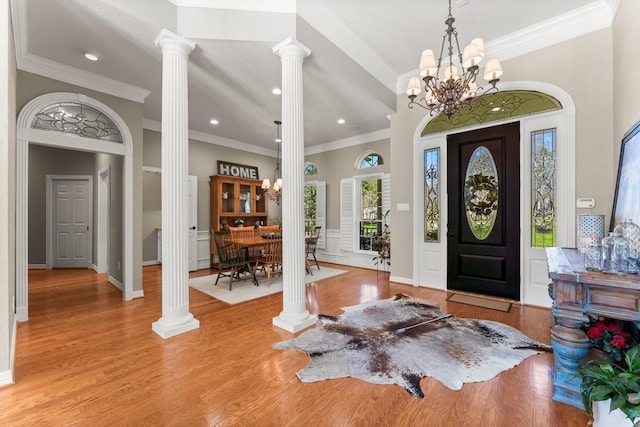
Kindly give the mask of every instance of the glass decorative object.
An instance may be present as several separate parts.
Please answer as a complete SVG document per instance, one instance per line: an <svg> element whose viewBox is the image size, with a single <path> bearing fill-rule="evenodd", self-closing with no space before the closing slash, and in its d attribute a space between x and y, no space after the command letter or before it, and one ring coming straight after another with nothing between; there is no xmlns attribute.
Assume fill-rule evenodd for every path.
<svg viewBox="0 0 640 427"><path fill-rule="evenodd" d="M599 244L602 238L604 238L604 215L580 214L578 217L578 250L582 253L584 253L586 248L595 244Z"/></svg>
<svg viewBox="0 0 640 427"><path fill-rule="evenodd" d="M629 259L628 272L634 274L638 273L640 252L640 227L631 220L627 219L615 227L614 231L620 234L624 238L626 239L629 245Z"/></svg>
<svg viewBox="0 0 640 427"><path fill-rule="evenodd" d="M600 244L595 244L586 248L584 252L584 265L587 270L592 271L602 271L602 248Z"/></svg>
<svg viewBox="0 0 640 427"><path fill-rule="evenodd" d="M614 231L607 237L602 240L602 257L603 261L602 268L602 272L609 274L624 275L628 273L629 244L627 242L620 234Z"/></svg>

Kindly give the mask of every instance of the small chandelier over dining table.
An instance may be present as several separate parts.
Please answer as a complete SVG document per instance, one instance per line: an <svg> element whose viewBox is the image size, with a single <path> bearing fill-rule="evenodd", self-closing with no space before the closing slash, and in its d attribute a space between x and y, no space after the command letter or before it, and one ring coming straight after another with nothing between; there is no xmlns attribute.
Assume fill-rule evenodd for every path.
<svg viewBox="0 0 640 427"><path fill-rule="evenodd" d="M451 0L449 0L449 13L445 22L446 26L439 58L437 62L433 51L429 48L423 51L420 62L420 75L424 83L425 96L416 101L417 97L422 91L419 77L411 77L407 89L407 93L410 100L409 109L416 105L430 111L431 115L438 114L443 114L449 119L458 111L466 107L471 109L473 100L482 88L478 88L475 82L479 71L479 64L484 56L484 41L480 38L473 39L469 45L465 47L461 54L457 31L452 24L456 21L451 12ZM503 72L500 63L497 59L491 59L486 63L484 77L492 86L483 93L499 89L495 86ZM439 76L442 66L442 62L445 46L448 42L448 63L444 67L442 80ZM454 39L457 50L457 58L463 74L459 74L460 70L454 62L453 45Z"/></svg>
<svg viewBox="0 0 640 427"><path fill-rule="evenodd" d="M275 140L277 144L277 154L273 180L273 186L268 178L265 178L262 183L262 188L269 199L275 201L279 206L282 194L282 182L280 166L281 158L281 142L280 131L281 121L277 120L273 122L277 125L277 136Z"/></svg>

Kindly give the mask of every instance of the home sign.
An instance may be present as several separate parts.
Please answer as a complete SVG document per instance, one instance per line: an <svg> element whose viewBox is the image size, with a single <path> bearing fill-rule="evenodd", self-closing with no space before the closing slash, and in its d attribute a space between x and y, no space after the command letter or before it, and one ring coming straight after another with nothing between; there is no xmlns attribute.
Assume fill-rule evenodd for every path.
<svg viewBox="0 0 640 427"><path fill-rule="evenodd" d="M258 174L258 168L253 166L249 166L226 162L224 161L217 161L218 174L221 175L254 179L259 179Z"/></svg>

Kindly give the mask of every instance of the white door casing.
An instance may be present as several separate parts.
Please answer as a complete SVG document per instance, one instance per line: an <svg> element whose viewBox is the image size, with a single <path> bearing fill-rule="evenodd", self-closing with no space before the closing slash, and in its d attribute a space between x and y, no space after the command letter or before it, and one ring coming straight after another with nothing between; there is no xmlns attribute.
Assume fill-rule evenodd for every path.
<svg viewBox="0 0 640 427"><path fill-rule="evenodd" d="M197 225L197 176L190 176L188 178L188 188L187 192L188 196L188 205L189 209L188 214L188 222L189 266L189 271L196 271L197 269Z"/></svg>
<svg viewBox="0 0 640 427"><path fill-rule="evenodd" d="M98 181L97 185L98 193L98 206L96 230L96 237L97 241L96 248L96 264L95 269L97 273L108 273L109 258L108 256L110 244L109 236L110 220L110 200L111 178L111 172L110 165L108 165L98 172Z"/></svg>
<svg viewBox="0 0 640 427"><path fill-rule="evenodd" d="M46 231L47 237L46 252L47 268L88 268L92 261L93 211L93 176L55 176L47 175L47 195L46 214L47 222Z"/></svg>
<svg viewBox="0 0 640 427"><path fill-rule="evenodd" d="M547 292L548 276L545 250L531 247L531 218L531 165L530 132L534 130L554 127L558 128L557 179L557 246L573 246L575 241L575 143L575 105L570 95L560 88L545 83L535 82L506 82L501 85L501 90L535 90L553 96L561 102L564 109L552 112L514 118L515 119L456 129L450 133L455 133L483 128L514 121L521 121L520 152L520 171L521 195L520 199L521 251L520 269L521 273L521 303L550 307L552 302ZM413 245L413 274L415 286L425 286L446 290L447 255L446 236L441 235L440 242L424 242L422 237L424 233L423 210L424 203L423 160L423 150L430 148L440 147L441 170L440 189L441 219L441 234L446 232L447 205L446 200L446 160L446 132L421 137L421 132L432 117L427 115L418 125L414 133L413 156L414 213L413 226L415 239Z"/></svg>
<svg viewBox="0 0 640 427"><path fill-rule="evenodd" d="M123 300L129 300L133 298L133 184L133 137L124 120L112 109L102 102L78 93L56 92L39 96L28 102L21 110L18 116L16 130L17 141L16 150L16 321L28 321L28 166L28 144L35 143L39 145L83 151L104 153L123 156L123 245L122 249L123 269ZM61 102L74 102L91 106L101 111L115 123L122 136L123 144L30 128L35 115L45 107Z"/></svg>

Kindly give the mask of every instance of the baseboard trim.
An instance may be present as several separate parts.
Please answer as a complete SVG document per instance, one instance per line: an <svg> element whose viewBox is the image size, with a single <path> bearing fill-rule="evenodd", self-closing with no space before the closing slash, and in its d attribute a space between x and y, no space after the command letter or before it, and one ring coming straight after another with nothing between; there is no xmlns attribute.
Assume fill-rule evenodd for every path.
<svg viewBox="0 0 640 427"><path fill-rule="evenodd" d="M14 318L13 326L13 330L10 351L9 357L9 361L10 365L8 370L0 372L0 387L8 386L15 384L14 376L13 373L15 365L15 354L16 340L17 324L17 320L18 319Z"/></svg>
<svg viewBox="0 0 640 427"><path fill-rule="evenodd" d="M144 296L144 292L143 290L139 290L137 291L133 291L132 294L132 299L141 298L145 297Z"/></svg>
<svg viewBox="0 0 640 427"><path fill-rule="evenodd" d="M124 289L123 284L113 277L114 276L109 275L108 278L108 282L117 288L121 291Z"/></svg>
<svg viewBox="0 0 640 427"><path fill-rule="evenodd" d="M47 268L46 264L28 264L28 269L47 269Z"/></svg>
<svg viewBox="0 0 640 427"><path fill-rule="evenodd" d="M147 261L143 261L142 265L144 266L157 265L161 264L161 262L157 260L151 260Z"/></svg>

